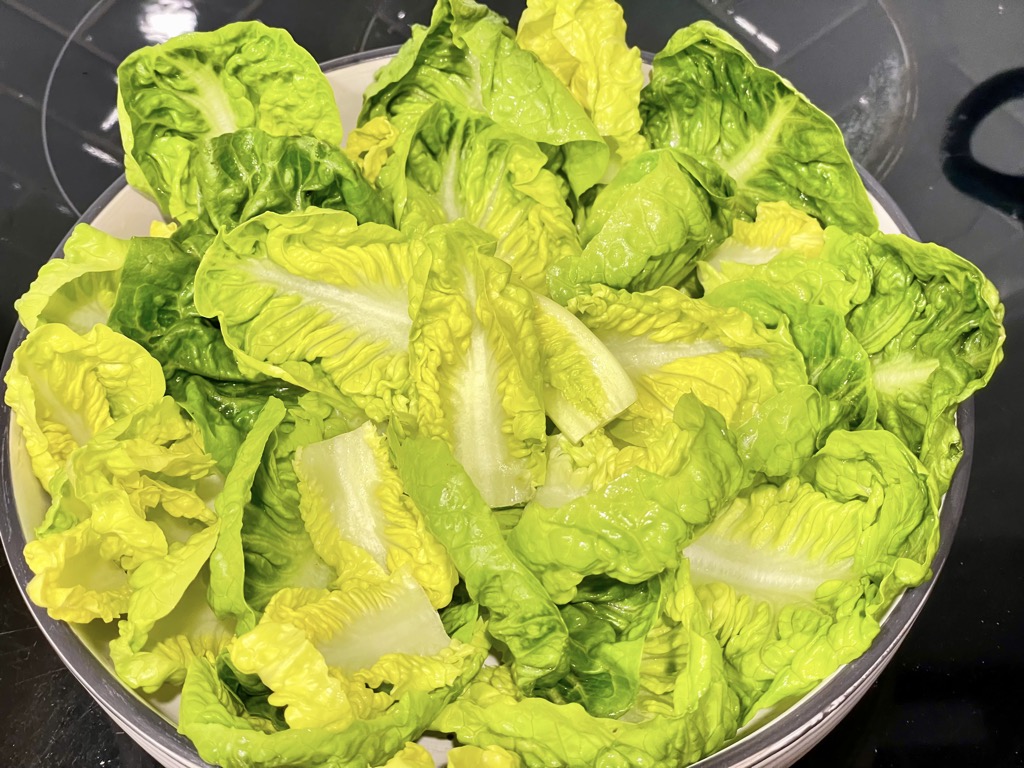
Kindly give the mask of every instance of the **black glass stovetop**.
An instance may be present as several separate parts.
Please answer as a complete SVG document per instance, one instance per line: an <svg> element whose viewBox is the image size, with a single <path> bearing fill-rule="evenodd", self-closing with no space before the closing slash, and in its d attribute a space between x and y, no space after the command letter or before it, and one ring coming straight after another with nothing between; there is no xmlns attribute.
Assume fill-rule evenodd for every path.
<svg viewBox="0 0 1024 768"><path fill-rule="evenodd" d="M760 62L779 70L840 123L856 161L882 182L924 241L936 241L976 262L996 284L1006 305L1006 359L989 387L977 396L975 453L969 493L949 560L923 612L895 658L857 707L800 765L847 766L1024 766L1024 729L1019 703L1024 684L1024 508L1017 496L1024 464L1024 391L1020 384L1024 310L1024 1L1008 0L624 0L632 44L657 52L675 29L699 18L713 19L741 39ZM410 23L428 19L431 2L419 0L0 0L0 338L7 339L16 319L12 306L78 216L123 171L115 105L117 63L132 50L193 29L210 29L234 20L256 18L285 28L320 61L404 41ZM0 570L0 766L150 768L156 764L109 720L64 667L37 630L3 560ZM522 3L495 0L489 4L516 22Z"/></svg>

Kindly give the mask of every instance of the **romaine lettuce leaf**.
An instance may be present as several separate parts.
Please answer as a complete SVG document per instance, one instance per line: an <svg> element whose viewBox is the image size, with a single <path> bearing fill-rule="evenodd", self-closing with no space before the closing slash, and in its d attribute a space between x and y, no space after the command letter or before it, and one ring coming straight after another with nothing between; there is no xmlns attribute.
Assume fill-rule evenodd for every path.
<svg viewBox="0 0 1024 768"><path fill-rule="evenodd" d="M245 511L252 498L252 485L272 432L280 424L286 413L284 404L275 398L269 398L240 446L233 465L224 482L224 488L217 497L215 505L219 523L218 537L210 558L209 604L220 619L233 618L237 621L237 631L243 632L251 628L256 620L256 612L246 599L245 588L245 551L243 543L243 528Z"/></svg>
<svg viewBox="0 0 1024 768"><path fill-rule="evenodd" d="M607 428L614 437L645 447L661 425L671 420L679 396L692 391L702 403L718 411L732 429L754 416L761 404L780 391L808 382L802 356L783 332L771 331L740 310L719 308L666 287L642 294L592 285L589 293L578 295L569 305L618 359L638 389L638 400Z"/></svg>
<svg viewBox="0 0 1024 768"><path fill-rule="evenodd" d="M199 374L211 379L227 381L247 381L250 377L249 371L243 372L216 324L197 313L193 300L195 275L202 254L188 245L196 245L195 241L182 246L181 241L190 238L188 229L179 229L170 237L133 238L129 245L123 272L109 320L111 328L139 343L160 362L168 379L178 372ZM197 236L206 241L204 229Z"/></svg>
<svg viewBox="0 0 1024 768"><path fill-rule="evenodd" d="M937 545L938 499L930 490L927 471L899 439L885 430L833 431L825 445L796 476L778 485L766 483L744 492L685 548L696 590L724 651L731 684L740 696L745 721L759 710L807 691L842 665L863 653L878 632L882 613L901 589L925 581Z"/></svg>
<svg viewBox="0 0 1024 768"><path fill-rule="evenodd" d="M348 132L344 149L345 155L357 165L366 179L372 184L377 185L380 171L394 151L394 146L399 136L399 130L384 116L378 116Z"/></svg>
<svg viewBox="0 0 1024 768"><path fill-rule="evenodd" d="M582 286L599 283L613 287L643 290L664 286L680 287L693 270L696 262L728 235L732 181L714 165L678 150L660 149L643 152L629 161L597 195L581 229L583 252L559 259L550 268L548 278L550 296L564 305Z"/></svg>
<svg viewBox="0 0 1024 768"><path fill-rule="evenodd" d="M56 618L75 622L110 621L127 610L131 589L128 574L148 561L167 557L168 549L215 522L207 503L207 490L203 486L213 467L212 459L203 452L190 424L185 420L170 397L140 408L114 422L72 452L51 483L52 503L36 532L38 538L27 543L24 558L35 575L26 589L34 603L46 608Z"/></svg>
<svg viewBox="0 0 1024 768"><path fill-rule="evenodd" d="M429 27L413 26L411 38L391 61L384 65L365 92L360 125L377 116L387 116L401 128L439 100L464 107L488 116L497 124L528 139L564 153L563 171L577 197L601 180L608 165L609 151L597 128L566 87L533 54L520 48L505 20L485 6L470 0L437 0Z"/></svg>
<svg viewBox="0 0 1024 768"><path fill-rule="evenodd" d="M681 434L672 441L678 453L678 467L664 477L642 468L645 457L640 451L632 451L633 467L622 461L623 473L561 507L550 509L531 502L507 538L509 548L539 579L556 603L572 601L578 584L587 576L605 575L630 584L643 582L678 564L681 550L696 531L710 521L722 505L729 502L747 481L733 440L718 413L702 404L693 395L682 395L676 407L673 419Z"/></svg>
<svg viewBox="0 0 1024 768"><path fill-rule="evenodd" d="M282 589L273 597L255 628L238 636L228 647L233 666L244 674L257 675L272 692L267 702L284 708L284 718L292 729L319 728L341 732L357 719L368 719L382 713L408 690L432 690L454 684L467 657L479 654L471 646L453 648L437 614L418 585L400 575L393 578L359 579L342 584L339 590ZM415 655L421 668L391 657ZM382 679L371 686L365 682L376 675Z"/></svg>
<svg viewBox="0 0 1024 768"><path fill-rule="evenodd" d="M188 541L172 543L166 557L147 560L131 573L128 581L131 591L126 618L118 623L118 638L110 642L110 655L118 676L129 686L151 693L168 684L181 685L192 658L201 656L213 662L233 636L233 624L216 619L205 598L206 579L201 578L218 536L218 523L191 535Z"/></svg>
<svg viewBox="0 0 1024 768"><path fill-rule="evenodd" d="M388 438L404 488L423 512L430 530L444 545L464 581L469 596L488 612L488 634L507 651L517 686L528 693L536 686L557 681L566 672L567 629L559 611L538 580L516 557L506 543L496 520L466 471L459 465L448 446L438 438L420 437L401 438L392 430Z"/></svg>
<svg viewBox="0 0 1024 768"><path fill-rule="evenodd" d="M644 134L653 147L676 147L718 163L736 182L736 200L752 218L758 202L785 201L819 219L824 225L836 224L852 232L869 234L879 229L876 216L836 124L775 72L756 65L753 59L732 36L708 22L699 21L676 32L653 61L650 83L642 90L640 106Z"/></svg>
<svg viewBox="0 0 1024 768"><path fill-rule="evenodd" d="M626 372L611 353L584 324L569 311L547 297L536 295L535 300L535 322L540 339L544 405L547 415L565 436L578 443L585 435L606 424L635 402L638 392Z"/></svg>
<svg viewBox="0 0 1024 768"><path fill-rule="evenodd" d="M487 117L453 105L438 103L423 112L415 121L407 121L394 153L381 172L380 182L393 201L398 228L412 235L423 235L432 225L465 219L497 239L496 256L511 264L514 276L535 291L546 291L546 270L555 261L574 258L580 251L579 239L557 177L544 167L549 159L536 143L500 126Z"/></svg>
<svg viewBox="0 0 1024 768"><path fill-rule="evenodd" d="M52 259L43 265L27 291L14 303L19 319L28 331L33 331L39 324L57 322L66 325L79 333L85 333L98 323L105 323L110 313L128 248L129 242L105 233L84 222L76 225L63 247L64 258Z"/></svg>
<svg viewBox="0 0 1024 768"><path fill-rule="evenodd" d="M879 400L879 423L902 439L918 455L933 474L938 492L945 492L964 449L954 419L957 406L988 382L1002 358L1004 308L996 289L976 266L939 245L918 243L902 235L875 235L871 239L869 255L873 273L871 297L851 311L847 321L850 329L871 356L872 378Z"/></svg>
<svg viewBox="0 0 1024 768"><path fill-rule="evenodd" d="M430 262L421 259L425 248L387 226L370 223L359 226L350 213L314 209L285 215L267 212L217 237L207 251L195 277L195 307L205 317L217 317L226 342L242 361L263 373L332 397L349 414L361 408L371 419L384 420L392 410L407 409L411 291L425 282L418 270L425 271Z"/></svg>
<svg viewBox="0 0 1024 768"><path fill-rule="evenodd" d="M391 213L380 195L363 176L354 163L335 145L310 136L279 136L254 128L245 128L234 132L200 140L193 145L186 176L182 181L182 209L174 214L180 222L200 217L216 230L229 229L264 212L287 213L313 207L348 211L361 223L393 224Z"/></svg>
<svg viewBox="0 0 1024 768"><path fill-rule="evenodd" d="M201 757L208 762L223 765L328 765L332 762L341 765L368 765L385 762L408 742L419 737L427 725L477 672L483 659L483 652L477 652L464 662L458 679L450 686L427 691L409 690L378 716L370 720L354 720L345 730L334 732L323 729L277 729L266 717L248 712L243 702L217 673L216 667L204 659L196 659L191 663L181 694L179 730L194 743Z"/></svg>
<svg viewBox="0 0 1024 768"><path fill-rule="evenodd" d="M130 185L154 198L164 213L176 218L189 210L182 197L193 142L253 126L273 135L308 135L337 146L342 141L342 127L331 87L313 57L296 43L285 30L270 28L255 20L229 24L215 31L184 34L158 45L143 48L129 55L118 68L118 116L125 157L126 176Z"/></svg>
<svg viewBox="0 0 1024 768"><path fill-rule="evenodd" d="M521 768L523 762L515 753L496 746L491 746L484 748L468 745L452 748L448 753L448 768ZM426 764L426 768L431 768L435 763Z"/></svg>
<svg viewBox="0 0 1024 768"><path fill-rule="evenodd" d="M639 95L645 81L639 48L627 46L623 8L613 0L529 0L520 20L516 39L521 47L534 53L568 88L594 122L597 129L608 143L615 161L627 161L646 148L646 141L640 134Z"/></svg>
<svg viewBox="0 0 1024 768"><path fill-rule="evenodd" d="M660 597L660 582L654 579L636 584L626 584L607 577L591 577L581 583L572 600L559 608L569 632L569 672L551 687L534 692L556 703L579 703L592 715L600 717L617 717L631 708L638 692L640 664L646 637L657 617Z"/></svg>
<svg viewBox="0 0 1024 768"><path fill-rule="evenodd" d="M30 333L14 352L11 365L5 377L5 401L11 408L23 435L33 471L46 488L73 451L106 427L137 409L159 401L165 392L161 366L140 345L100 324L81 335L62 323L46 323Z"/></svg>
<svg viewBox="0 0 1024 768"><path fill-rule="evenodd" d="M391 464L384 438L371 423L367 422L355 430L298 448L293 465L299 481L301 514L317 554L342 576L367 558L384 573L406 571L424 589L435 609L450 603L458 575L446 551L427 528L422 514L410 497L404 494L400 479Z"/></svg>
<svg viewBox="0 0 1024 768"><path fill-rule="evenodd" d="M543 481L545 433L540 347L535 319L533 294L510 279L510 266L493 256L494 240L464 221L437 227L425 238L432 255L429 273L422 285L411 328L409 354L416 423L421 434L444 439L490 507L514 506L532 497L535 487Z"/></svg>

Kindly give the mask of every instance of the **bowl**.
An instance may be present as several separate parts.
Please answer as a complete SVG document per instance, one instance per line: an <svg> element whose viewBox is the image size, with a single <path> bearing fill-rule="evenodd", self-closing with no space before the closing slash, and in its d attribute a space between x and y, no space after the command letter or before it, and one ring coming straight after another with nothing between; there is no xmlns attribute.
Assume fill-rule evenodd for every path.
<svg viewBox="0 0 1024 768"><path fill-rule="evenodd" d="M116 636L116 626L97 623L74 626L54 620L27 599L26 587L32 576L22 552L48 506L48 498L32 472L21 434L8 406L0 404L0 538L19 588L39 628L69 670L110 717L153 758L168 768L194 768L205 765L190 742L176 731L177 700L140 695L119 683L107 654L107 643ZM863 696L894 655L924 605L948 555L964 503L971 463L974 429L973 403L967 400L958 410L957 421L965 451L942 505L940 520L941 542L932 564L933 577L928 582L903 594L888 611L873 644L865 654L840 669L794 703L759 717L734 743L695 764L704 768L744 768L791 765L822 739ZM148 234L150 222L161 217L156 205L129 187L122 176L95 201L79 220L121 238ZM344 126L355 126L363 92L377 69L393 57L398 48L386 48L339 58L323 64L337 101ZM873 202L882 231L916 236L911 225L878 181L858 167ZM14 351L27 334L19 323L11 336L0 372L0 379L10 366ZM424 743L442 765L448 741L426 738ZM62 258L63 241L51 258Z"/></svg>

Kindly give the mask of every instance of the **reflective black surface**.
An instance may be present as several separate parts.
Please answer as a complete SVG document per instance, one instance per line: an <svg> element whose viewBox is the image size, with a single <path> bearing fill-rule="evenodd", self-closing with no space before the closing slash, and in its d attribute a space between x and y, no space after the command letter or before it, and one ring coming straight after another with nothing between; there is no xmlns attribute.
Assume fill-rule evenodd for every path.
<svg viewBox="0 0 1024 768"><path fill-rule="evenodd" d="M626 0L632 42L646 50L659 50L673 30L698 18L712 18L742 39L759 60L783 73L840 122L855 157L884 184L923 239L944 244L979 264L997 285L1007 306L1007 357L989 388L977 397L974 470L962 521L945 571L924 611L894 661L852 713L800 765L857 766L1024 765L1024 732L1017 704L1024 682L1024 519L1016 493L1024 454L1024 397L1019 386L1024 325L1024 225L1011 201L1016 188L991 180L1024 175L1024 102L1009 86L1000 102L976 86L1024 65L1024 4L1016 0L817 0ZM430 0L220 0L0 0L0 337L6 340L15 318L12 306L78 215L121 171L121 152L114 108L116 64L129 51L191 29L207 29L246 17L285 27L320 60L403 41L410 22L427 18ZM63 667L34 625L8 572L0 576L0 765L47 768L68 766L141 767L155 764L109 721ZM490 4L515 21L520 4L506 0ZM963 157L975 173L965 182Z"/></svg>

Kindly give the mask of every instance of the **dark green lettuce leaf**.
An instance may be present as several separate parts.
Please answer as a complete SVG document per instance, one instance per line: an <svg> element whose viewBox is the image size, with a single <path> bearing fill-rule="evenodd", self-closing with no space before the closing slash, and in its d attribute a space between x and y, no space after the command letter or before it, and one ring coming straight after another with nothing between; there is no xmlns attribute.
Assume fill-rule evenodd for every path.
<svg viewBox="0 0 1024 768"><path fill-rule="evenodd" d="M579 702L590 714L601 717L616 717L628 710L635 701L639 686L640 663L646 637L656 618L661 593L659 580L655 579L637 584L626 584L607 577L599 576L586 579L580 585L573 600L559 609L569 631L569 672L553 686L534 692L557 703Z"/></svg>
<svg viewBox="0 0 1024 768"><path fill-rule="evenodd" d="M147 237L131 239L121 279L108 323L110 327L140 344L161 363L168 379L178 372L199 374L211 379L229 381L246 381L251 377L241 371L233 353L226 344L216 323L199 315L193 303L194 278L203 251L212 237L200 224L179 229L172 238Z"/></svg>
<svg viewBox="0 0 1024 768"><path fill-rule="evenodd" d="M192 151L182 194L185 207L177 216L182 220L200 218L217 230L229 229L266 211L281 213L303 210L309 206L348 211L354 215L359 223L372 222L392 224L391 214L377 190L372 187L352 161L336 146L311 136L276 136L255 128L248 128L195 142Z"/></svg>

